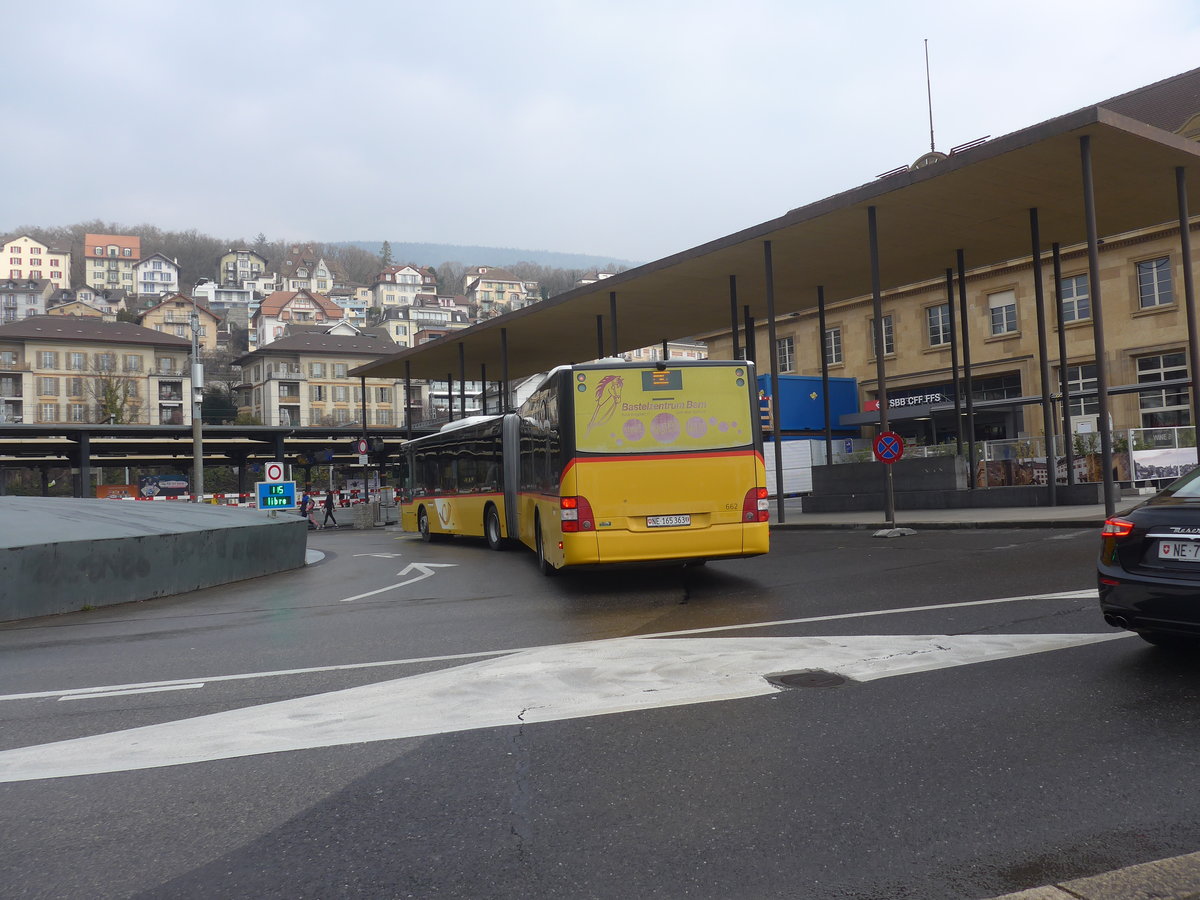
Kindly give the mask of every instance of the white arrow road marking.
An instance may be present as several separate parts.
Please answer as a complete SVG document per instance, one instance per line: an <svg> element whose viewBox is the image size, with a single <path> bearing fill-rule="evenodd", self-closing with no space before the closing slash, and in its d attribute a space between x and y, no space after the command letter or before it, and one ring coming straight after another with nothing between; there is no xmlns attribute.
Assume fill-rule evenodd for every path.
<svg viewBox="0 0 1200 900"><path fill-rule="evenodd" d="M129 691L202 682L210 683L372 668L377 668L502 656L528 650L547 649L543 647L520 647L455 654L233 674L196 676L189 678L141 683L73 688L0 695L0 702L36 699L110 691ZM926 613L949 609L1028 601L1065 599L1096 600L1099 591L1093 588L1073 591L982 600L957 602L911 607L864 611L761 622L716 626L636 635L640 639L668 638L721 632L776 628L782 626L913 613Z"/></svg>
<svg viewBox="0 0 1200 900"><path fill-rule="evenodd" d="M339 691L105 734L0 752L0 783L133 770L255 755L556 720L758 696L777 691L763 676L801 669L825 669L861 681L1067 648L1128 637L1128 633L1108 634L936 635L811 637L620 639L535 649L454 668Z"/></svg>
<svg viewBox="0 0 1200 900"><path fill-rule="evenodd" d="M382 553L353 554L353 558L364 557L374 557L387 559L400 557L403 555L399 553Z"/></svg>
<svg viewBox="0 0 1200 900"><path fill-rule="evenodd" d="M396 575L402 577L415 570L420 574L405 581L347 598L343 598L341 602L349 602L378 594L411 584L429 577L435 574L433 570L437 568L448 567L454 567L458 564L414 563L411 563Z"/></svg>

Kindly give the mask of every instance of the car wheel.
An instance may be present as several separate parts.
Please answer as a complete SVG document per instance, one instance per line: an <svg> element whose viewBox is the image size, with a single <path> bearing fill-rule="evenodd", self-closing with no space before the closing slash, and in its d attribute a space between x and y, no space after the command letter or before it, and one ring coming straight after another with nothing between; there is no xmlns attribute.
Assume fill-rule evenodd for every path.
<svg viewBox="0 0 1200 900"><path fill-rule="evenodd" d="M1200 645L1200 640L1185 636L1152 632L1138 632L1138 636L1148 643L1158 647L1177 651L1194 650Z"/></svg>
<svg viewBox="0 0 1200 900"><path fill-rule="evenodd" d="M548 576L556 575L558 571L547 559L545 553L543 536L539 521L535 524L536 536L536 546L537 562L539 570L543 575Z"/></svg>
<svg viewBox="0 0 1200 900"><path fill-rule="evenodd" d="M485 514L484 525L485 536L490 549L498 551L505 549L505 542L501 532L501 525L498 510L493 506L489 506Z"/></svg>

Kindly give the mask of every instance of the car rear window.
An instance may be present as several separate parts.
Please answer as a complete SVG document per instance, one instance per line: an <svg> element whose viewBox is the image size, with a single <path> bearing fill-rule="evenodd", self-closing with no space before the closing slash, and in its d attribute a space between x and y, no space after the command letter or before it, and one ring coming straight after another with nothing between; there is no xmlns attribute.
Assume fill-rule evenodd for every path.
<svg viewBox="0 0 1200 900"><path fill-rule="evenodd" d="M1194 468L1193 470L1168 486L1163 492L1164 495L1182 498L1200 498L1200 468Z"/></svg>

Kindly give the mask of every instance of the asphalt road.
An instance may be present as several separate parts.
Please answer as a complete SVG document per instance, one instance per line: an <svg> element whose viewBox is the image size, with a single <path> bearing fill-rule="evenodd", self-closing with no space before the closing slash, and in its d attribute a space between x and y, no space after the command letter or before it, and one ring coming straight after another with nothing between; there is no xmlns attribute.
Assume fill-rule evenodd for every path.
<svg viewBox="0 0 1200 900"><path fill-rule="evenodd" d="M427 546L398 533L337 531L310 535L326 559L301 571L174 598L0 626L0 884L6 897L412 897L981 898L1198 849L1196 740L1200 664L1117 635L1100 621L1093 592L1093 531L934 531L885 541L860 531L775 533L770 556L697 568L540 577L528 552L493 553L472 541ZM768 684L765 675L796 676L787 690Z"/></svg>

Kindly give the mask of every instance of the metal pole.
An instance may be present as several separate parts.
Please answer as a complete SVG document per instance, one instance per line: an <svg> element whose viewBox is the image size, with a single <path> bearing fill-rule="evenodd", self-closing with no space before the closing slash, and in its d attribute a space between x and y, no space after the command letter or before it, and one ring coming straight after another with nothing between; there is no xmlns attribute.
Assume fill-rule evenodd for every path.
<svg viewBox="0 0 1200 900"><path fill-rule="evenodd" d="M662 351L662 358L664 361L669 359L669 352L668 341L664 338L661 343Z"/></svg>
<svg viewBox="0 0 1200 900"><path fill-rule="evenodd" d="M503 398L501 406L501 413L506 413L510 411L509 367L508 354L507 328L500 328L501 341L502 379L502 392Z"/></svg>
<svg viewBox="0 0 1200 900"><path fill-rule="evenodd" d="M1093 333L1096 362L1099 424L1103 472L1103 485L1106 517L1115 515L1115 486L1112 469L1113 463L1111 431L1109 417L1107 358L1103 328L1103 315L1099 269L1098 240L1091 152L1089 135L1080 136L1081 168L1084 197L1084 210L1087 233L1089 278L1089 290L1092 303Z"/></svg>
<svg viewBox="0 0 1200 900"><path fill-rule="evenodd" d="M603 314L597 314L596 319L597 345L597 358L601 359L605 357L604 343Z"/></svg>
<svg viewBox="0 0 1200 900"><path fill-rule="evenodd" d="M193 480L192 491L195 503L203 502L204 486L204 463L202 408L204 380L203 366L200 361L198 340L200 324L198 306L193 296L190 322L192 336L191 347L191 384L193 397L192 408L193 468Z"/></svg>
<svg viewBox="0 0 1200 900"><path fill-rule="evenodd" d="M825 344L827 331L826 324L826 305L823 285L818 285L817 290L819 337L819 348L821 363L824 431L826 454L826 465L832 465L832 446L831 407L829 387L829 363L827 351Z"/></svg>
<svg viewBox="0 0 1200 900"><path fill-rule="evenodd" d="M1058 340L1060 372L1061 411L1067 486L1073 486L1075 482L1073 434L1071 426L1070 387L1068 374L1066 341L1066 333L1064 325L1062 301L1062 274L1060 245L1056 242L1052 244L1052 259L1056 309L1056 321L1058 329Z"/></svg>
<svg viewBox="0 0 1200 900"><path fill-rule="evenodd" d="M460 418L466 418L466 395L465 380L466 376L465 367L465 346L461 341L458 345L459 369L459 404Z"/></svg>
<svg viewBox="0 0 1200 900"><path fill-rule="evenodd" d="M750 311L750 307L746 305L743 312L744 318L745 338L746 360L756 364L757 356L755 321Z"/></svg>
<svg viewBox="0 0 1200 900"><path fill-rule="evenodd" d="M976 447L972 372L971 365L964 250L958 248L956 255L962 339L964 392L966 397L968 445L969 489L975 489L977 485L976 466Z"/></svg>
<svg viewBox="0 0 1200 900"><path fill-rule="evenodd" d="M1037 208L1030 208L1030 221L1033 270L1037 324L1044 440L1046 453L1047 497L1050 506L1057 506L1056 475L1056 454L1054 448L1054 418L1050 394L1051 376L1049 362L1042 261L1040 246L1040 228Z"/></svg>
<svg viewBox="0 0 1200 900"><path fill-rule="evenodd" d="M612 356L619 356L618 324L617 313L617 293L614 291L609 293L610 303L610 314L612 346Z"/></svg>
<svg viewBox="0 0 1200 900"><path fill-rule="evenodd" d="M406 426L406 436L408 440L413 440L413 430L411 412L411 360L405 360L405 401L404 405Z"/></svg>
<svg viewBox="0 0 1200 900"><path fill-rule="evenodd" d="M453 373L447 372L447 422L454 421L454 408Z"/></svg>
<svg viewBox="0 0 1200 900"><path fill-rule="evenodd" d="M959 336L957 328L953 278L953 270L947 267L945 275L948 315L950 334L951 371L954 406L956 450L956 456L961 458L963 450L963 418L961 388L959 374L958 356Z"/></svg>
<svg viewBox="0 0 1200 900"><path fill-rule="evenodd" d="M877 394L879 405L880 433L890 431L889 414L889 400L887 390L883 320L876 208L870 205L867 210L868 220L873 319L872 325L874 336L877 382ZM885 521L889 528L895 528L895 506L892 468L890 464L880 463L884 469L885 485Z"/></svg>
<svg viewBox="0 0 1200 900"><path fill-rule="evenodd" d="M1200 434L1200 391L1197 386L1200 375L1200 338L1198 334L1191 249L1186 169L1181 166L1176 168L1176 179L1179 214L1181 252L1183 265L1184 297L1188 335L1192 409L1191 416L1193 428ZM1197 441L1197 461L1200 462L1200 441Z"/></svg>
<svg viewBox="0 0 1200 900"><path fill-rule="evenodd" d="M481 387L481 415L488 415L487 394L486 364L481 363L480 370L481 377L480 381Z"/></svg>
<svg viewBox="0 0 1200 900"><path fill-rule="evenodd" d="M780 429L779 374L776 329L772 249L771 241L764 241L764 272L766 291L768 338L770 349L772 402L771 407L772 429L775 448L775 470L777 494L777 522L781 524L785 522L782 447L782 437Z"/></svg>
<svg viewBox="0 0 1200 900"><path fill-rule="evenodd" d="M732 358L736 360L742 358L739 337L737 298L737 290L736 275L729 275L731 327L733 345L732 346Z"/></svg>
<svg viewBox="0 0 1200 900"><path fill-rule="evenodd" d="M360 412L362 428L362 438L367 439L367 389L365 376L360 376Z"/></svg>

